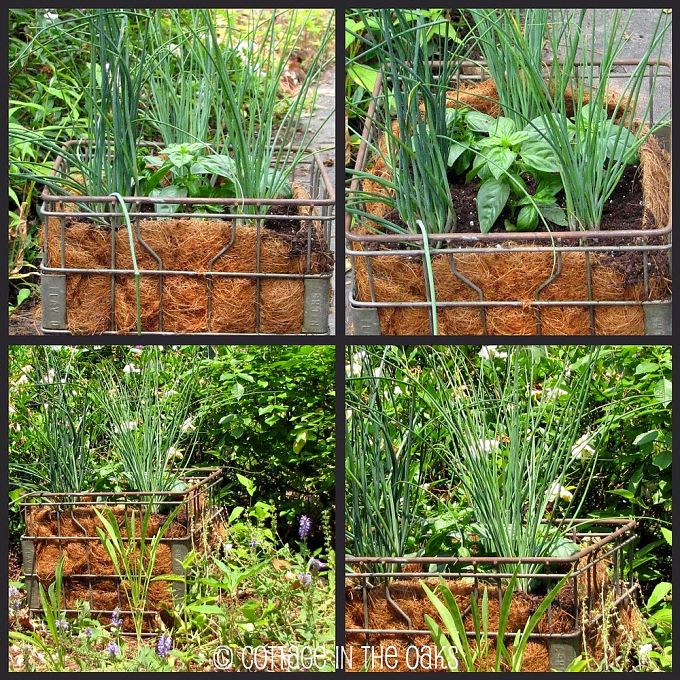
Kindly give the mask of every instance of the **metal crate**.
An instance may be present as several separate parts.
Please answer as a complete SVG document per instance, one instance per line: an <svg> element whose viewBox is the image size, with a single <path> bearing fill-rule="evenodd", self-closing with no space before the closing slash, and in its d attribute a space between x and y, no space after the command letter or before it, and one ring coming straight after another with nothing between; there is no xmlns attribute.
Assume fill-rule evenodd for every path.
<svg viewBox="0 0 680 680"><path fill-rule="evenodd" d="M149 197L128 196L123 198L138 242L157 264L156 269L139 269L139 275L157 277L160 304L158 330L142 332L152 334L172 333L163 328L164 277L177 276L207 279L207 327L204 334L225 334L212 330L213 310L213 282L221 276L255 281L255 333L260 333L261 282L268 280L298 280L304 283L304 309L302 334L324 335L329 333L329 319L332 272L312 273L312 252L314 224L319 224L324 247L330 252L335 221L335 197L333 184L323 163L313 151L309 149L309 155L302 158L293 171L292 180L303 183L309 188L310 199L204 198ZM110 304L112 326L106 333L116 333L115 310L116 276L134 277L135 270L116 266L115 235L117 230L126 228L116 199L110 196L89 196L53 195L43 190L40 211L43 223L43 259L40 264L42 309L41 330L47 334L68 333L66 287L67 275L85 274L110 276L110 301L100 300L101 304ZM212 258L206 271L170 270L165 268L162 260L142 238L140 231L140 220L161 220L166 218L223 220L229 224L231 235L220 252ZM306 267L303 273L269 273L260 271L263 224L267 216L256 218L243 212L239 206L308 207L310 215L277 215L269 218L297 223L306 229ZM111 254L109 266L105 268L87 268L65 267L65 225L69 218L95 220L110 232ZM256 271L247 272L212 271L215 264L226 255L234 243L238 225L253 224L257 229L256 256ZM59 221L61 260L58 266L48 266L48 232L50 219ZM164 204L179 205L185 212L163 214L155 212L154 206ZM52 175L62 174L67 170L64 159L60 155L55 162ZM202 206L220 206L226 213L190 212ZM88 204L89 212L77 209L76 202L80 205ZM70 140L66 146L84 145L76 140ZM160 148L158 144L147 143L148 148Z"/></svg>
<svg viewBox="0 0 680 680"><path fill-rule="evenodd" d="M568 557L529 557L525 558L503 557L346 557L345 588L360 590L363 604L363 628L345 628L346 637L363 636L367 646L371 637L412 637L416 635L430 635L429 630L415 629L409 617L390 596L390 585L400 581L442 578L446 580L473 579L472 597L479 597L480 585L495 589L500 605L503 595L503 583L508 583L513 575L498 568L502 564L512 572L519 565L541 565L539 573L517 573L519 585L533 579L545 581L549 590L568 573L570 577L564 587L572 586L574 595L572 613L575 624L573 631L544 633L534 631L529 638L547 643L552 669L563 671L582 650L582 642L586 634L594 630L605 615L597 588L596 567L605 560L612 566L608 605L618 607L632 600L638 587L633 578L632 569L636 522L628 519L573 519L567 538L584 547L577 553ZM389 604L405 623L405 628L370 628L369 590L382 586ZM416 571L405 571L405 565L423 565ZM552 607L544 614L550 627ZM496 638L499 632L489 629L489 637ZM467 631L467 637L475 638L475 631ZM586 525L594 526L593 530L584 530ZM426 571L431 565L436 571ZM467 615L469 607L462 614Z"/></svg>
<svg viewBox="0 0 680 680"><path fill-rule="evenodd" d="M672 220L669 208L669 222L666 226L649 230L523 232L478 234L461 233L433 234L428 236L431 256L442 255L447 256L452 276L470 292L469 300L438 301L435 296L437 311L455 308L472 309L478 311L482 334L491 335L486 317L490 309L510 308L533 311L535 320L535 335L543 335L541 310L553 308L586 309L588 315L589 335L596 335L595 315L598 307L612 307L641 306L644 316L644 334L649 335L668 335L672 333L671 298L650 300L650 255L661 251L668 259L668 272L672 271ZM353 217L347 212L345 222L346 252L352 264L352 279L348 299L349 317L353 324L355 335L381 335L379 309L420 309L429 314L429 333L434 333L432 305L422 235L376 234L361 235L353 232ZM486 298L482 289L457 270L454 256L462 254L497 254L509 241L519 245L511 249L513 253L547 253L554 256L555 262L551 275L538 287L533 300L494 300ZM624 253L628 251L640 253L642 262L643 301L614 299L601 300L593 299L592 258L598 253ZM378 258L394 258L393 268L397 269L404 264L399 260L405 257L422 267L425 299L421 301L404 300L378 301L371 261ZM541 297L547 287L560 276L565 253L583 253L585 260L585 279L588 298L580 300L548 300ZM370 147L376 143L376 131L372 123L376 116L376 97L382 88L379 77L364 127L355 166L358 171L363 171L368 160ZM671 83L672 68L670 62L650 63L646 75L650 104L650 123L654 124L656 107L653 89L653 69L659 66L658 79ZM455 80L456 89L461 83L482 81L488 77L478 62L463 62ZM358 258L364 258L370 300L359 300L355 273ZM617 60L612 78L623 79L628 77L627 69L638 64L636 60ZM660 129L656 136L667 149L671 150L671 125ZM358 191L361 180L354 178L350 184L350 191ZM622 239L636 239L629 245L620 245Z"/></svg>
<svg viewBox="0 0 680 680"><path fill-rule="evenodd" d="M189 486L186 490L160 493L136 492L29 493L20 504L24 517L26 532L21 538L23 565L29 611L37 613L42 612L37 565L39 546L55 544L60 548L65 545L82 543L86 547L87 561L85 573L71 573L63 575L63 583L84 582L87 586L90 609L93 616L110 616L114 610L97 608L94 604L93 592L99 581L116 582L117 605L122 616L131 615L127 598L120 588L121 580L117 574L93 574L91 553L88 546L100 542L100 538L83 527L76 516L79 510L95 515L92 508L114 507L123 509L123 518L134 511L138 522L150 503L159 503L172 511L179 508L175 522L181 522L182 536L160 538L160 545L169 546L172 562L172 575L184 575L182 563L189 551L205 549L205 530L220 517L222 510L215 501L215 495L223 474L221 468L199 468L188 472L181 479ZM28 533L30 513L47 508L56 519L57 531L49 535L35 535ZM82 535L68 536L61 524L66 519L82 529ZM183 598L185 590L184 583L179 580L171 582L174 598ZM62 614L76 616L77 609L63 608ZM145 616L157 613L149 609L141 613Z"/></svg>

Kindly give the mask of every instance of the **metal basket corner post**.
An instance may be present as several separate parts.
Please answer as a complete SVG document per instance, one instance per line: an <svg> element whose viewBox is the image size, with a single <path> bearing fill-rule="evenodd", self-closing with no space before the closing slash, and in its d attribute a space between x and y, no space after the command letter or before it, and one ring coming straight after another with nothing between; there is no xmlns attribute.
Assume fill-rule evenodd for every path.
<svg viewBox="0 0 680 680"><path fill-rule="evenodd" d="M220 332L213 330L213 283L221 277L255 280L255 333L261 334L261 281L287 280L304 282L303 334L324 335L329 333L329 315L332 272L314 273L312 263L315 223L319 224L324 246L330 250L335 221L335 196L333 184L319 156L310 150L310 155L302 158L293 170L292 180L303 182L309 189L310 199L200 198L124 197L136 240L157 265L156 269L140 269L138 274L157 278L159 306L158 331L143 331L152 334L170 333L164 329L164 278L170 276L207 279L207 334ZM47 334L68 333L67 275L97 275L110 276L110 299L100 303L109 305L111 321L109 333L117 333L115 314L117 276L133 277L136 271L116 264L116 231L125 226L115 198L102 196L78 196L78 204L89 204L90 210L84 213L74 205L74 196L57 196L44 191L41 197L42 205L39 210L43 225L43 258L40 266L42 311L41 330ZM162 259L141 236L141 220L161 220L169 218L222 220L228 224L230 233L221 250L210 261L207 271L175 270L166 269ZM301 229L306 228L305 270L301 273L272 273L261 271L262 235L266 216L256 219L242 210L245 205L287 208L309 207L309 214L276 215L276 219L294 223ZM74 219L95 221L110 232L111 253L108 268L66 267L66 224ZM218 262L227 256L235 241L238 226L256 222L256 271L233 272L213 270ZM48 241L51 229L59 229L60 251L57 256L58 262L48 262ZM170 214L156 212L156 206L165 204L179 205L182 211ZM53 174L63 173L63 159L59 156L54 163ZM208 212L209 207L221 207L223 212ZM68 145L78 143L72 140Z"/></svg>
<svg viewBox="0 0 680 680"><path fill-rule="evenodd" d="M595 318L597 308L641 305L644 317L644 334L649 335L670 335L672 331L672 305L670 294L662 299L650 299L650 256L659 251L667 255L669 272L672 266L672 217L668 224L655 229L575 232L529 232L474 234L465 233L433 234L429 236L431 254L447 256L451 275L470 293L467 300L436 301L437 311L459 308L477 310L483 334L490 334L487 316L489 310L505 308L531 308L535 319L535 334L543 335L541 309L587 309L590 335L597 334ZM422 235L379 234L358 234L353 232L352 216L347 212L345 220L346 252L351 261L353 278L349 296L349 308L355 335L377 335L381 333L379 310L424 309L429 315L430 332L435 333L431 299L432 295L425 261L426 257ZM549 277L539 285L532 301L488 299L482 289L457 270L455 256L473 251L477 254L498 253L498 249L510 241L516 242L513 252L554 254L555 264ZM642 260L642 301L617 299L599 300L593 297L592 260L597 253L623 253L627 251L639 252ZM379 300L376 291L376 278L371 264L378 256L383 261L394 257L393 268L401 266L399 259L406 255L413 262L421 264L426 299L421 301L405 300ZM583 253L585 258L585 273L588 298L583 300L549 300L542 297L547 287L559 277L566 253ZM357 172L365 169L370 150L378 132L373 124L376 119L375 101L382 85L378 81L363 131L355 165ZM648 64L647 78L651 125L655 120L653 67L659 67L657 78L668 82L669 100L671 96L672 69L670 61ZM477 62L463 62L455 79L456 87L465 82L479 82L487 77ZM359 258L363 263L370 300L359 300L355 275ZM636 60L618 60L612 78L625 79L629 73L625 69L639 65ZM671 151L671 124L658 129L657 136L666 150ZM359 179L353 178L349 191L359 189ZM628 239L630 243L622 246L621 239ZM672 203L672 189L668 199Z"/></svg>
<svg viewBox="0 0 680 680"><path fill-rule="evenodd" d="M60 552L69 544L82 544L86 557L84 573L68 573L63 576L63 583L85 583L88 595L87 600L91 613L97 616L113 614L113 609L96 608L94 594L98 583L114 583L118 608L123 615L131 614L126 596L121 587L121 580L117 574L95 574L92 565L93 558L90 547L100 542L100 538L80 523L84 516L95 517L94 507L103 512L106 507L119 512L119 526L126 526L128 519L134 515L138 523L150 504L159 505L169 514L177 512L173 523L179 522L182 528L181 536L161 537L159 544L170 549L172 575L180 576L185 573L183 562L190 550L204 550L210 541L207 533L213 522L218 520L223 511L214 498L224 474L221 468L197 468L181 478L186 484L185 490L159 493L132 492L30 493L21 504L27 533L21 536L22 558L29 610L33 612L41 612L38 565L41 547L56 545ZM46 511L57 531L36 534L29 532L29 526L36 523L28 518L37 511ZM178 580L170 583L175 599L184 597L184 582ZM68 536L67 523L80 529L81 535ZM77 610L65 607L61 612L67 615L77 615ZM140 542L141 537L126 537L126 541ZM144 610L143 615L153 615L156 611Z"/></svg>
<svg viewBox="0 0 680 680"><path fill-rule="evenodd" d="M515 568L521 569L516 575L519 584L524 584L527 591L530 580L543 584L546 593L565 576L569 576L564 588L572 588L573 597L569 612L574 621L573 629L566 632L553 632L553 605L546 612L548 632L533 631L528 638L546 643L552 669L563 671L581 651L584 639L601 624L608 608L617 608L633 600L637 587L632 574L633 550L638 537L635 531L638 522L628 519L608 519L596 520L574 519L566 537L582 547L579 552L569 557L518 558L508 557L397 557L390 558L346 556L345 588L360 591L363 607L361 628L345 628L346 638L363 637L367 646L372 638L430 636L429 630L414 629L410 619L394 600L388 589L396 583L440 579L450 582L465 578L474 580L470 597L480 597L482 588L488 589L490 597L497 597L499 605ZM385 596L395 614L402 619L400 627L384 628L372 626L369 592L379 584L383 586ZM538 572L521 573L522 565L541 565ZM490 629L489 637L496 637L499 631ZM474 638L476 632L467 630L467 637ZM469 605L462 613L464 618L470 610Z"/></svg>

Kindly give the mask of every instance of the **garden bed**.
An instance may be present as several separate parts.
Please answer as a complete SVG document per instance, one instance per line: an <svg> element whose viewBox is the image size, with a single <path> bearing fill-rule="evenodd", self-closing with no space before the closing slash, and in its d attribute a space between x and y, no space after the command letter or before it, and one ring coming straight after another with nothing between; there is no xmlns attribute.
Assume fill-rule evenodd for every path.
<svg viewBox="0 0 680 680"><path fill-rule="evenodd" d="M385 650L392 645L398 652L398 670L405 670L414 657L407 659L409 646L434 650L434 644L424 618L426 614L441 623L440 617L420 585L424 582L433 590L443 577L454 597L462 614L468 638L476 637L470 605L473 597L480 605L484 589L488 590L488 631L491 638L497 636L501 601L511 574L501 569L521 562L516 558L477 557L473 558L436 557L400 558L346 557L348 568L345 575L345 624L346 644L353 660L363 658L362 646L367 645ZM584 532L583 525L594 521L575 520L575 525L568 537L583 548L569 558L530 558L522 562L543 565L539 573L517 574L521 587L513 592L505 635L522 630L541 602L546 592L568 573L570 577L531 634L522 667L523 671L564 670L587 642L590 652L596 656L602 645L600 627L606 607L616 607L621 613L632 600L636 587L626 569L631 565L636 523L631 520L597 520L598 528ZM492 670L495 658L493 644L488 654L479 660L479 670ZM361 670L360 662L349 670Z"/></svg>
<svg viewBox="0 0 680 680"><path fill-rule="evenodd" d="M124 584L98 534L104 527L95 510L104 513L110 508L125 540L129 539L126 526L134 510L136 541L141 540L141 518L148 509L150 496L158 507L150 516L144 537L147 544L157 535L173 510L178 512L162 533L152 573L154 577L183 574L182 561L191 549L200 550L207 548L209 532L215 532L219 508L212 503L213 490L223 475L221 469L200 469L183 478L187 488L181 491L152 494L144 492L116 493L112 492L92 493L30 494L22 504L26 525L26 532L21 539L28 605L31 612L42 612L38 583L46 589L54 581L57 565L63 556L62 579L62 607L65 615L77 615L79 602L87 603L92 614L106 622L110 620L115 608L121 611L123 632L134 632L134 625ZM157 614L172 609L174 598L184 596L182 583L159 579L150 583L144 616L149 631ZM137 548L136 559L141 557Z"/></svg>
<svg viewBox="0 0 680 680"><path fill-rule="evenodd" d="M154 333L327 333L333 257L329 247L333 225L333 189L322 163L316 158L300 163L292 180L293 198L282 200L125 197L133 232L134 258L131 251L129 234L117 201L110 197L82 197L83 203L74 204L72 197L43 194L42 331L81 334L149 332ZM257 219L245 213L244 205L268 206L267 215ZM178 211L172 214L154 212L160 204L178 205ZM95 206L91 218L81 208L86 202ZM139 300L135 269L139 272ZM59 158L53 172L59 172ZM225 212L206 212L212 208Z"/></svg>
<svg viewBox="0 0 680 680"><path fill-rule="evenodd" d="M353 288L349 297L356 334L425 335L436 332L431 301L436 301L438 333L452 335L633 335L670 333L671 260L670 156L657 137L651 136L640 149L640 166L629 171L619 190L612 197L603 223L598 231L566 231L554 224L551 231L504 232L495 227L485 234L479 233L476 205L467 185L451 187L459 225L455 233L428 234L434 289L430 289L423 236L384 233L376 221L346 219L347 251L353 266ZM493 81L476 76L458 76L466 84L448 94L447 106L467 106L495 117L499 112ZM389 169L369 158L368 150L375 139L370 110L355 167L359 173L366 169L378 176L389 176ZM385 218L385 204L366 202L366 213ZM670 64L664 63L659 77L671 77ZM380 194L385 187L371 184L370 193ZM612 112L618 100L612 96L609 106ZM359 191L361 183L355 179L352 188ZM630 203L637 195L638 210Z"/></svg>

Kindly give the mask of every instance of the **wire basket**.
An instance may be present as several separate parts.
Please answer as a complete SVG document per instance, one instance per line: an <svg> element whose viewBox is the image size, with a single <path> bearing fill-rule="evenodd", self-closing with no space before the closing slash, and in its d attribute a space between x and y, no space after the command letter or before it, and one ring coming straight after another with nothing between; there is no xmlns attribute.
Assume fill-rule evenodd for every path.
<svg viewBox="0 0 680 680"><path fill-rule="evenodd" d="M346 641L363 637L363 645L370 646L370 641L382 638L412 638L419 635L431 636L428 629L415 627L412 620L395 599L395 590L401 584L429 581L432 589L432 579L444 579L449 583L458 583L465 579L469 599L475 598L480 601L482 589L487 588L490 600L497 597L499 608L506 586L517 567L517 590L529 591L529 581L535 584L532 590L540 590L542 583L546 592L565 576L570 575L562 590L569 596L559 600L559 609L555 608L555 599L539 623L542 628L531 633L529 639L541 641L547 645L551 669L564 670L581 651L586 636L594 631L605 615L605 600L608 607L619 607L632 600L637 589L632 573L633 551L636 540L636 521L625 519L574 519L567 538L583 548L569 557L518 558L506 557L346 557L345 591L361 598L361 625L345 628ZM399 625L389 628L371 625L371 592L380 588ZM522 565L541 565L538 573L522 573ZM460 610L464 619L472 611L469 604ZM488 634L492 639L499 635L491 624ZM475 630L467 630L467 637L475 638ZM422 602L428 602L421 588Z"/></svg>
<svg viewBox="0 0 680 680"><path fill-rule="evenodd" d="M208 334L328 334L332 269L331 237L334 226L334 190L327 171L319 157L311 151L295 167L290 181L306 188L306 197L269 199L146 197L123 197L133 233L130 237L119 200L111 196L83 196L42 194L43 258L40 265L43 333L67 333L73 325L68 322L86 301L100 321L91 328L71 331L77 334L144 332L154 334L196 332ZM190 240L173 248L167 220L195 220L201 235L211 230L211 251L203 255ZM82 254L72 248L70 227L85 222L92 226ZM171 266L179 248L201 259L200 267ZM290 329L281 319L282 297L287 296L293 311ZM266 227L274 221L292 225L284 237L273 233ZM122 299L137 316L136 323L122 323ZM164 235L167 252L161 253L148 239L155 233ZM93 236L98 240L97 262L80 261L92 248ZM62 157L56 159L52 175L69 174ZM248 205L268 209L268 215L256 216L247 212ZM97 282L91 294L84 289L74 292L74 286ZM145 285L140 302L133 291L138 280ZM159 206L173 206L176 212L159 212ZM89 324L89 310L84 307L82 313ZM67 143L80 149L81 142L73 140ZM277 247L274 255L267 250L272 243ZM228 310L236 316L221 320ZM185 297L189 286L193 298ZM183 327L191 320L189 331ZM149 315L140 322L140 314Z"/></svg>
<svg viewBox="0 0 680 680"><path fill-rule="evenodd" d="M168 574L180 576L185 573L183 562L190 550L206 550L208 531L223 513L215 497L223 474L221 468L200 468L186 472L182 480L188 487L184 490L158 493L138 492L29 493L20 504L24 515L26 532L21 538L23 565L29 610L41 613L40 582L47 590L47 584L53 581L56 562L64 555L62 614L69 616L78 615L76 601L85 602L94 617L111 617L115 609L124 618L133 615L122 582L105 550L97 531L100 526L94 508L104 513L110 508L122 532L134 516L137 528L151 504L158 507L161 517L177 512L160 540L155 567L160 568L167 562ZM170 599L184 597L184 582L179 578L168 583ZM147 601L146 609L141 613L146 619L155 616L158 611ZM125 542L141 543L141 536L123 537ZM154 537L150 535L143 537L147 543ZM100 606L103 600L114 606Z"/></svg>
<svg viewBox="0 0 680 680"><path fill-rule="evenodd" d="M465 233L429 234L429 254L448 260L441 273L458 292L443 299L431 290L422 235L358 233L351 214L345 214L346 252L352 264L352 281L348 302L354 335L427 335L435 333L433 296L438 317L450 315L451 328L461 329L455 317L460 313L469 314L470 319L462 326L465 330L444 330L442 334L465 335L566 334L579 335L668 335L672 332L670 287L667 282L671 275L671 194L669 190L669 223L656 228L591 231L522 232L477 234ZM509 252L522 258L543 257L552 260L548 270L527 299L513 299L511 294L497 300L461 270L457 257L464 256L496 257ZM611 259L626 257L634 258L641 271L635 299L617 292L599 293L600 284L592 275L601 255ZM364 127L355 165L357 171L365 171L372 146L376 144L376 98L383 86L379 78ZM585 280L569 299L554 299L549 289L564 273L570 259L581 258L578 265ZM654 68L659 82L667 82L670 103L671 63L649 63L645 77L648 84L650 124L654 124L660 96L654 93ZM488 77L478 63L463 62L455 79L455 84L481 82ZM409 279L409 287L386 293L386 283L394 272L409 268L415 273ZM611 79L625 79L638 61L618 60ZM655 136L669 151L671 147L671 129L669 125L659 129ZM634 315L626 327L617 323L617 316L624 312ZM665 278L661 292L656 284L659 261ZM350 185L350 192L360 189L360 181L355 178ZM512 314L521 324L507 322ZM565 319L577 330L569 331Z"/></svg>

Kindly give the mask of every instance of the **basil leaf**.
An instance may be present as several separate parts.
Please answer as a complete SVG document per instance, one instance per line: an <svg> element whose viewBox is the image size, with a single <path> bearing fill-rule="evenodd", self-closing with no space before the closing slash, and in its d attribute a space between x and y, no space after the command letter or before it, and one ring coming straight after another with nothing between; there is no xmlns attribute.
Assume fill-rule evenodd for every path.
<svg viewBox="0 0 680 680"><path fill-rule="evenodd" d="M488 132L491 125L495 120L490 116L474 110L471 110L467 112L465 119L468 128L476 132Z"/></svg>
<svg viewBox="0 0 680 680"><path fill-rule="evenodd" d="M538 212L533 205L528 205L523 207L522 207L517 216L516 223L518 231L531 231L535 230L538 223Z"/></svg>
<svg viewBox="0 0 680 680"><path fill-rule="evenodd" d="M488 167L492 175L497 179L503 177L515 160L518 155L510 149L502 147L495 147L485 151L486 158Z"/></svg>
<svg viewBox="0 0 680 680"><path fill-rule="evenodd" d="M559 172L559 161L552 147L545 140L528 139L522 146L520 152L522 161L527 165L540 171L552 173Z"/></svg>
<svg viewBox="0 0 680 680"><path fill-rule="evenodd" d="M486 234L490 231L506 204L510 193L510 188L507 182L494 178L488 178L480 187L476 198L479 223L481 232Z"/></svg>
<svg viewBox="0 0 680 680"><path fill-rule="evenodd" d="M545 220L564 227L568 226L568 222L565 211L560 207L556 205L551 205L547 206L541 206L540 210Z"/></svg>

